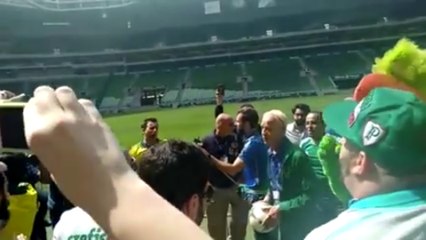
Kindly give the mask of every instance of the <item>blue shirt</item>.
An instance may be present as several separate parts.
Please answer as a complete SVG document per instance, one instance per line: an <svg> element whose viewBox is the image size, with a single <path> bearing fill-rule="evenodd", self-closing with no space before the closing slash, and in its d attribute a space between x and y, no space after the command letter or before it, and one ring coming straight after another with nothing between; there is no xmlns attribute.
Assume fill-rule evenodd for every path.
<svg viewBox="0 0 426 240"><path fill-rule="evenodd" d="M231 135L227 137L220 137L212 134L202 139L202 147L213 156L218 159L232 164L237 157L239 152L237 139L235 135ZM232 187L235 183L229 179L232 176L225 176L225 174L214 167L212 167L209 172L209 181L214 187L221 188L227 188ZM238 174L232 178L236 183L240 175L240 174Z"/></svg>
<svg viewBox="0 0 426 240"><path fill-rule="evenodd" d="M347 240L356 240L360 239L365 240L403 240L407 239L414 240L421 240L426 239L426 187L415 188L375 195L351 202L349 208L340 214L337 218L322 226L312 231L304 240L338 240L342 239Z"/></svg>
<svg viewBox="0 0 426 240"><path fill-rule="evenodd" d="M257 133L246 139L243 149L238 157L244 162L245 166L243 170L243 174L244 184L249 188L258 191L267 191L269 187L268 170L268 148L264 142L260 134Z"/></svg>
<svg viewBox="0 0 426 240"><path fill-rule="evenodd" d="M282 176L281 172L283 167L285 158L285 154L284 149L286 148L285 145L289 140L288 141L285 136L280 147L277 151L273 151L273 150L269 148L268 151L269 164L268 165L270 184L271 189L274 190L282 191Z"/></svg>

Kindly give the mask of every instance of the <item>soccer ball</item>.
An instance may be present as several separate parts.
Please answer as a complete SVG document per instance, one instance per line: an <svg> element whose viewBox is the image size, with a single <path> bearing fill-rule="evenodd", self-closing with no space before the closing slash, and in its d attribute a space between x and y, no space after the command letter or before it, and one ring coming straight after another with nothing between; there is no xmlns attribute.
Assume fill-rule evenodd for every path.
<svg viewBox="0 0 426 240"><path fill-rule="evenodd" d="M272 206L267 203L263 201L259 201L254 203L253 203L251 208L249 212L249 223L252 228L257 232L262 233L267 233L272 231L276 227L276 223L275 222L274 226L268 228L266 227L262 224L266 217L269 211L269 210Z"/></svg>

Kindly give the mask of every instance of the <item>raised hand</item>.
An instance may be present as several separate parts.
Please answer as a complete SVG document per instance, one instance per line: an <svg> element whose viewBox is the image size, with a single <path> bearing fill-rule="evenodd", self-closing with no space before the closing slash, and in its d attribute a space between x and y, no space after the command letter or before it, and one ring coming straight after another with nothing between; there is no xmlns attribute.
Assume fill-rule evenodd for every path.
<svg viewBox="0 0 426 240"><path fill-rule="evenodd" d="M36 88L34 96L26 105L23 112L26 138L29 147L53 175L56 183L66 196L76 205L87 211L112 239L128 240L147 239L188 239L192 237L196 239L209 239L206 235L185 216L159 196L131 170L114 136L91 101L77 99L75 93L68 87L61 87L55 90L46 86Z"/></svg>

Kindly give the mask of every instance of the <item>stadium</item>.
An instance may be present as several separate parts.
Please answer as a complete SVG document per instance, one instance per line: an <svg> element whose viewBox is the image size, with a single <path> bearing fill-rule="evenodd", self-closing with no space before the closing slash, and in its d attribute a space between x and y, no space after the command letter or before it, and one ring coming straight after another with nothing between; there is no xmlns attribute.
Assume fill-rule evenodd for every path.
<svg viewBox="0 0 426 240"><path fill-rule="evenodd" d="M215 91L218 85L226 87L225 111L234 114L241 102L252 102L260 112L270 109L279 109L290 115L291 106L299 102L309 103L313 109L320 110L330 102L347 97L365 73L370 72L374 59L395 44L398 39L407 37L426 47L426 2L419 0L316 0L155 0L0 0L0 88L30 96L36 87L42 85L58 86L67 85L73 88L79 97L92 99L103 114L122 145L125 149L140 140L138 129L143 118L154 116L159 120L161 127L160 136L164 138L182 138L187 140L206 135L213 128Z"/></svg>
<svg viewBox="0 0 426 240"><path fill-rule="evenodd" d="M224 1L166 1L96 0L79 1L21 0L2 0L0 10L2 18L1 25L0 88L30 95L36 86L44 84L54 86L69 85L82 97L93 99L104 114L127 114L108 119L124 147L139 139L131 130L146 115L158 115L162 124L162 136L169 137L179 136L186 139L205 134L212 115L210 107L195 107L175 110L188 106L210 104L214 102L214 90L219 83L226 87L226 102L234 102L289 98L289 100L273 100L259 104L267 104L288 111L287 103L304 96L319 96L312 103L326 102L341 91L352 88L364 73L368 73L375 57L394 44L400 37L409 37L421 44L425 39L426 20L423 16L424 3L420 1L397 1L393 0L367 1L333 1L323 0L312 4L307 0L300 1L282 0L246 1L242 0ZM161 107L161 112L152 112Z"/></svg>

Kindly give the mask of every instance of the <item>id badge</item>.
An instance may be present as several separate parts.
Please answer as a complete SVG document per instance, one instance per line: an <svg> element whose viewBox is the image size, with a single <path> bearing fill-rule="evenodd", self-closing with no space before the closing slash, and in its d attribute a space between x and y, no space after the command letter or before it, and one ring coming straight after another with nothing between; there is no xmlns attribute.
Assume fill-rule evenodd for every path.
<svg viewBox="0 0 426 240"><path fill-rule="evenodd" d="M258 185L260 182L259 178L255 178L256 185Z"/></svg>
<svg viewBox="0 0 426 240"><path fill-rule="evenodd" d="M273 200L276 202L279 202L280 200L280 192L277 190L273 190L272 193Z"/></svg>

